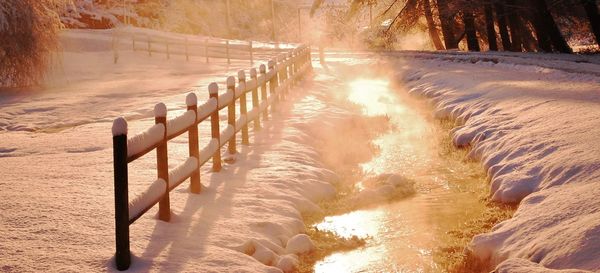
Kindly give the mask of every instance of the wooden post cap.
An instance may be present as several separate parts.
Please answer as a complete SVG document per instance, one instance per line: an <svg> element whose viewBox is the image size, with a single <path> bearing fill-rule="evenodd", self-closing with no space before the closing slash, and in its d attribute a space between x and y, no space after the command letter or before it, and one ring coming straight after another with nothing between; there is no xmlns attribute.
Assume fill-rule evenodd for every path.
<svg viewBox="0 0 600 273"><path fill-rule="evenodd" d="M266 66L265 64L261 64L259 67L259 70L261 74L265 74L266 72Z"/></svg>
<svg viewBox="0 0 600 273"><path fill-rule="evenodd" d="M112 132L113 136L126 135L127 135L128 129L128 124L125 118L123 117L119 117L113 121L112 130Z"/></svg>
<svg viewBox="0 0 600 273"><path fill-rule="evenodd" d="M246 80L246 75L244 70L239 70L238 73L238 80L241 82Z"/></svg>
<svg viewBox="0 0 600 273"><path fill-rule="evenodd" d="M250 74L251 78L257 78L257 72L256 68L251 68L250 70Z"/></svg>
<svg viewBox="0 0 600 273"><path fill-rule="evenodd" d="M219 88L217 83L213 82L211 83L210 83L208 87L209 93L209 94L214 95L214 94L218 94Z"/></svg>
<svg viewBox="0 0 600 273"><path fill-rule="evenodd" d="M268 66L271 71L272 68L273 70L276 64L276 61L275 60L271 60L268 62Z"/></svg>
<svg viewBox="0 0 600 273"><path fill-rule="evenodd" d="M186 99L186 105L189 106L193 106L197 105L197 97L195 93L191 92L187 94Z"/></svg>
<svg viewBox="0 0 600 273"><path fill-rule="evenodd" d="M155 117L166 117L167 113L167 109L165 104L163 103L159 103L155 105L154 109L154 113Z"/></svg>
<svg viewBox="0 0 600 273"><path fill-rule="evenodd" d="M227 79L226 84L227 82L227 88L230 88L235 87L235 77L231 76L230 75Z"/></svg>

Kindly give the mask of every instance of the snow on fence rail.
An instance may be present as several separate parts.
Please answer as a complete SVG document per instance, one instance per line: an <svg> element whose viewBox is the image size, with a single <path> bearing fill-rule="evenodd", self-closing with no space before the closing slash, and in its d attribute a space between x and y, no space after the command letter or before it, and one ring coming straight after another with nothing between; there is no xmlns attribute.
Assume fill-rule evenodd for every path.
<svg viewBox="0 0 600 273"><path fill-rule="evenodd" d="M180 55L185 56L187 61L192 57L204 57L207 63L213 58L226 58L229 64L232 59L243 60L249 60L253 65L256 52L264 53L267 52L280 52L290 50L290 48L280 48L278 44L273 44L260 42L220 39L211 39L207 38L201 39L190 39L187 37L177 37L132 33L131 37L133 51L146 51L150 57L154 53L165 54L167 59L172 55ZM114 45L115 56L118 56L117 50ZM115 62L117 62L118 57L115 57Z"/></svg>
<svg viewBox="0 0 600 273"><path fill-rule="evenodd" d="M221 168L221 148L228 142L228 153L236 154L236 134L241 131L242 145L249 145L248 124L253 121L255 130L261 129L261 113L264 120L268 119L268 106L272 108L305 73L312 68L310 58L310 47L300 46L268 63L269 72L263 63L259 68L259 74L255 67L250 70L250 80L246 81L246 74L244 70L239 71L237 87L235 77L228 77L227 82L227 92L219 96L217 83L211 83L208 88L210 98L199 107L195 93L189 93L186 98L187 112L180 116L167 120L167 107L161 102L154 107L155 125L146 130L131 137L127 135L127 121L121 117L115 120L112 127L113 145L115 208L116 265L118 270L127 270L131 262L130 253L129 226L155 205L159 203L159 220L170 221L170 204L169 193L190 177L190 191L197 194L201 193L200 176L200 168L212 158L212 170L218 172ZM128 164L154 150L157 154L157 179L143 192L130 200L128 189ZM169 171L167 149L168 141L187 132L189 137L189 158L182 164ZM209 118L211 123L211 139L205 147L199 148L198 125ZM227 107L228 117L228 127L221 133L219 125L219 111ZM246 95L251 92L252 109L248 111ZM236 103L239 99L240 117L236 120Z"/></svg>

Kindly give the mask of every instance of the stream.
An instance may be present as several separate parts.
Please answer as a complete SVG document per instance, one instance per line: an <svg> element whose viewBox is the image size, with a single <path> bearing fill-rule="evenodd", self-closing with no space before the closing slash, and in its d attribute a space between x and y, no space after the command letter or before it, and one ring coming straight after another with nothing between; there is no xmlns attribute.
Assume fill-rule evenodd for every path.
<svg viewBox="0 0 600 273"><path fill-rule="evenodd" d="M448 140L448 130L443 128L441 122L433 118L431 106L423 99L410 97L401 85L395 84L386 77L374 77L355 78L347 84L348 100L361 106L363 114L367 116L388 115L393 128L374 139L373 144L379 147L379 152L369 161L360 166L368 176L374 176L391 173L400 175L415 181L415 194L405 198L340 215L326 216L322 222L315 224L316 229L334 232L340 236L349 238L355 236L366 239L366 246L347 252L338 252L326 257L315 265L314 272L439 272L444 270L436 260L435 249L450 239L447 232L458 227L472 217L482 212L485 206L479 199L477 193L486 185L479 166L471 162L465 162Z"/></svg>

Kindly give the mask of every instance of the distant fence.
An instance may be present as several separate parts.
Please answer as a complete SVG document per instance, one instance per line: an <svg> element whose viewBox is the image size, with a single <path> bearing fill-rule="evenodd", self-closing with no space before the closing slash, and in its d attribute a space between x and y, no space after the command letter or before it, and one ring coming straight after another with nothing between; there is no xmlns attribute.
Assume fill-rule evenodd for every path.
<svg viewBox="0 0 600 273"><path fill-rule="evenodd" d="M195 93L188 94L186 98L187 112L180 116L167 120L167 108L162 102L154 107L155 125L144 131L131 137L127 135L127 121L123 118L116 119L112 126L113 140L115 211L116 264L118 270L125 270L129 268L131 261L130 253L129 226L155 205L159 203L159 220L170 221L170 192L190 177L190 191L197 194L201 192L200 175L200 168L212 158L212 170L218 172L221 168L221 148L228 142L228 153L236 154L236 134L241 133L241 144L249 145L248 125L253 122L254 130L261 129L261 116L267 121L269 108L276 104L301 77L312 68L310 57L310 47L301 46L268 62L268 72L265 65L260 65L258 74L256 68L250 69L250 80L246 80L246 74L244 70L239 71L237 87L235 77L227 77L227 91L219 96L218 84L214 83L209 84L209 99L199 106ZM128 164L154 150L156 150L157 160L157 179L143 192L130 201L128 194ZM167 149L168 141L185 133L189 135L189 156L185 162L169 171ZM199 144L198 125L210 118L211 127L211 139L206 146L200 149ZM228 126L221 132L219 123L219 111L227 107ZM252 109L248 110L247 94L251 95ZM239 99L240 116L236 118L236 103Z"/></svg>
<svg viewBox="0 0 600 273"><path fill-rule="evenodd" d="M153 54L159 54L163 55L169 60L172 55L185 56L186 62L195 57L199 57L204 58L207 63L213 58L227 59L228 65L233 60L247 60L253 65L257 54L276 54L291 50L291 48L280 48L280 44L276 43L233 40L214 38L200 38L181 36L154 35L137 33L121 34L115 32L113 35L113 48L116 64L119 57L118 49L118 45L121 39L125 37L131 36L131 50L137 51L147 52L148 56L153 56Z"/></svg>

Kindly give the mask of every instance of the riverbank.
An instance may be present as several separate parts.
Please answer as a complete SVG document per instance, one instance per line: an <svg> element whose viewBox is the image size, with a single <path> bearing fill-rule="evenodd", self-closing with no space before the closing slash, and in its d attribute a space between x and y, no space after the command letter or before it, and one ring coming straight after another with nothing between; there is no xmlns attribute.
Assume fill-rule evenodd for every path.
<svg viewBox="0 0 600 273"><path fill-rule="evenodd" d="M427 97L434 105L437 117L457 120L457 128L452 130L454 145L471 148L470 158L483 164L490 182L490 198L494 201L519 205L513 217L497 225L489 232L475 236L469 245L469 251L477 261L488 264L498 272L541 272L555 269L600 270L600 260L596 259L600 225L600 204L598 200L600 177L599 139L600 131L600 79L594 74L599 65L588 61L585 66L594 66L589 72L569 69L580 63L550 54L524 54L529 59L539 59L542 65L514 63L510 59L492 55L492 60L466 54L455 57L446 57L417 53L397 59L395 70L400 71L397 76L408 82L412 94Z"/></svg>
<svg viewBox="0 0 600 273"><path fill-rule="evenodd" d="M341 99L351 103L345 106L348 116L358 116L348 123L357 125L333 129L346 137L341 142L351 139L351 145L344 145L344 153L352 154L353 149L360 147L359 143L370 143L373 147L367 157L363 156L354 161L339 161L342 165L327 166L336 171L343 182L338 184L338 198L319 204L322 209L318 214L303 215L307 229L326 236L313 236L316 246L323 242L331 242L333 237L338 236L339 249L329 247L317 248L317 253L306 259L301 258L303 272L360 271L395 270L450 271L465 261L464 255L459 255L473 235L473 231L480 232L487 231L499 221L505 219L511 212L486 203L487 187L483 170L478 163L464 160L465 151L457 150L451 143L448 121L437 121L432 114L432 109L425 100L408 96L402 84L391 77L385 63L373 58L363 58L364 64L356 67L344 57L328 59L326 74L340 73L341 83L330 87ZM388 125L368 129L366 134L355 128L368 128L362 120L370 124L378 124L371 119L378 119ZM377 71L372 73L357 73L357 69L363 71ZM305 264L316 263L314 268ZM468 227L463 224L473 221Z"/></svg>

